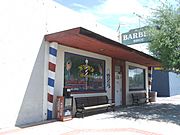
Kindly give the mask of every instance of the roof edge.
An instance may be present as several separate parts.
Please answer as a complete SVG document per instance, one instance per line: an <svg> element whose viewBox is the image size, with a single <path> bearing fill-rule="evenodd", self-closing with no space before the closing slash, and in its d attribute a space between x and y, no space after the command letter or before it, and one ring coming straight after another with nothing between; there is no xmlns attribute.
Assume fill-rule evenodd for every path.
<svg viewBox="0 0 180 135"><path fill-rule="evenodd" d="M110 39L101 35L86 29L82 27L79 27L80 30L79 33L80 34L93 38L97 40L105 43L114 45L115 46L120 47L128 51L138 53L139 55L143 55L143 56L151 58L159 62L160 62L160 60L152 56L140 51L127 46L123 44L116 41Z"/></svg>

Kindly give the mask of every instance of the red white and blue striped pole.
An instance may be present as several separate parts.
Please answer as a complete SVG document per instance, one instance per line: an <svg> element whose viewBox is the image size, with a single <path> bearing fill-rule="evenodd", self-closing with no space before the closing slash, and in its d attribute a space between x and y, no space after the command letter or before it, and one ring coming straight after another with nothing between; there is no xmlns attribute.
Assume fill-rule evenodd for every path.
<svg viewBox="0 0 180 135"><path fill-rule="evenodd" d="M47 118L48 120L52 119L53 111L53 99L54 93L55 79L56 65L57 49L57 43L50 43L49 50L48 68L48 93L47 95L48 99L47 97L48 102L47 107Z"/></svg>

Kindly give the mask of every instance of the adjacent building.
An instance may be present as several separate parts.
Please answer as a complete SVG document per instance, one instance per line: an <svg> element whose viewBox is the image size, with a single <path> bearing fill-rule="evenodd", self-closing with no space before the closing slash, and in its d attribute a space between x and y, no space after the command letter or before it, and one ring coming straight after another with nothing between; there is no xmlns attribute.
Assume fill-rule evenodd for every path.
<svg viewBox="0 0 180 135"><path fill-rule="evenodd" d="M178 95L180 95L180 75L172 72L169 72L161 70L155 69L153 72L152 76L153 78L152 88L153 90L158 92L158 96L163 97L168 97Z"/></svg>

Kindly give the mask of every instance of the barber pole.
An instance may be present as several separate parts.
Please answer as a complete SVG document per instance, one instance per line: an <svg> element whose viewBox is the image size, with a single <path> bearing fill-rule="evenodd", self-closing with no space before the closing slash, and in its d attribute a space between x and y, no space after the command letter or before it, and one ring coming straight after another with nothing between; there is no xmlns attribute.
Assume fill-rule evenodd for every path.
<svg viewBox="0 0 180 135"><path fill-rule="evenodd" d="M56 65L57 49L57 43L51 43L49 47L49 53L48 68L48 91L47 98L48 96L47 100L48 100L47 104L48 102L47 107L47 118L48 120L52 119L53 109L53 97L54 93L55 77Z"/></svg>
<svg viewBox="0 0 180 135"><path fill-rule="evenodd" d="M85 63L85 72L86 84L86 89L87 91L87 87L88 75L88 60L86 58Z"/></svg>
<svg viewBox="0 0 180 135"><path fill-rule="evenodd" d="M148 67L148 87L149 91L151 91L152 79L152 67Z"/></svg>

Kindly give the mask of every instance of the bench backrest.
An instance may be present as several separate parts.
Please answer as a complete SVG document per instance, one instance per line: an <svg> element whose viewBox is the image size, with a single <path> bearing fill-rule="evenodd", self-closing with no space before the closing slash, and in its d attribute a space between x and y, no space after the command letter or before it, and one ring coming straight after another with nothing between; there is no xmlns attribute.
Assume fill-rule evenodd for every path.
<svg viewBox="0 0 180 135"><path fill-rule="evenodd" d="M106 96L99 96L98 99L98 104L107 104L108 102L108 97Z"/></svg>
<svg viewBox="0 0 180 135"><path fill-rule="evenodd" d="M88 101L86 97L77 97L79 98L75 98L76 105L78 108L83 106L81 105L88 106Z"/></svg>
<svg viewBox="0 0 180 135"><path fill-rule="evenodd" d="M98 103L98 97L87 97L88 102L88 106L91 106L99 104Z"/></svg>
<svg viewBox="0 0 180 135"><path fill-rule="evenodd" d="M146 93L144 92L140 93L134 93L130 94L132 95L132 97L145 98L146 98Z"/></svg>
<svg viewBox="0 0 180 135"><path fill-rule="evenodd" d="M82 103L85 107L90 106L99 105L108 103L108 99L107 96L95 96L93 97L79 97L75 98L76 106L77 108L82 107Z"/></svg>

